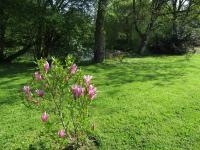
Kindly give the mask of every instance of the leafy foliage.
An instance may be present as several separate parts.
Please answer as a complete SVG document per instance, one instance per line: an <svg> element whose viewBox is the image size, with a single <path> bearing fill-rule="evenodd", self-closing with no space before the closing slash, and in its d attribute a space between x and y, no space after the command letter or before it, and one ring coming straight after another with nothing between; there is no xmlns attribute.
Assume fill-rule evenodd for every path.
<svg viewBox="0 0 200 150"><path fill-rule="evenodd" d="M86 146L93 144L89 139L89 133L91 133L91 129L92 125L90 124L88 110L92 101L96 95L96 89L91 83L92 76L87 75L83 77L81 72L77 68L76 64L73 64L72 58L70 56L66 61L64 68L62 65L57 59L53 58L51 65L46 60L42 59L37 61L38 67L38 71L34 75L33 80L23 88L25 99L26 97L26 104L35 107L42 112L41 119L44 124L45 129L43 130L41 134L46 137L50 137L54 143L59 143L60 148L65 147L67 144L75 148ZM62 140L58 140L58 136L65 139ZM58 133L58 135L55 134Z"/></svg>

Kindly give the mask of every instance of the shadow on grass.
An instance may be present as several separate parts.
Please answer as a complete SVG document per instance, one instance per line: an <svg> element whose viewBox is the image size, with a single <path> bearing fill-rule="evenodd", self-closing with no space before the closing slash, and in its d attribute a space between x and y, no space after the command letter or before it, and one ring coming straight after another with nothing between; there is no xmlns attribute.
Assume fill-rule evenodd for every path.
<svg viewBox="0 0 200 150"><path fill-rule="evenodd" d="M35 66L33 63L15 63L13 64L8 64L0 65L0 90L1 88L0 95L0 105L7 104L12 104L20 100L19 98L20 90L20 89L23 85L23 80L26 76L30 76L30 73L34 70Z"/></svg>
<svg viewBox="0 0 200 150"><path fill-rule="evenodd" d="M12 64L4 64L2 65L1 63L0 68L0 78L5 77L17 77L18 74L23 74L23 73L27 74L27 73L35 68L35 64L31 63L16 63Z"/></svg>
<svg viewBox="0 0 200 150"><path fill-rule="evenodd" d="M132 61L125 61L121 63L111 62L113 63L104 63L88 66L83 66L86 71L94 75L96 79L96 86L99 87L99 86L104 87L109 86L116 87L125 84L136 82L151 82L155 86L166 86L170 84L174 84L177 80L182 78L188 72L184 70L188 68L188 63L183 59L169 59L154 58L149 60L147 59L128 59ZM17 96L15 92L20 90L20 87L22 87L22 83L24 84L22 79L27 76L30 77L30 72L34 71L35 65L31 63L24 64L16 63L17 64L3 65L0 66L0 87L6 94L0 95L0 104L11 104L17 101ZM114 88L112 93L115 94L118 89ZM12 90L15 91L13 94Z"/></svg>
<svg viewBox="0 0 200 150"><path fill-rule="evenodd" d="M165 61L159 61L153 60L155 61L146 61L142 62L142 61L125 62L113 64L105 63L95 65L95 67L89 67L85 69L88 71L94 73L99 77L97 78L103 82L97 82L97 86L103 86L108 85L117 86L134 82L147 82L151 81L155 82L153 84L157 86L164 86L169 84L173 84L174 81L181 78L182 77L187 73L185 69L189 66L185 60L177 60L170 62L169 60ZM102 76L104 80L101 80Z"/></svg>

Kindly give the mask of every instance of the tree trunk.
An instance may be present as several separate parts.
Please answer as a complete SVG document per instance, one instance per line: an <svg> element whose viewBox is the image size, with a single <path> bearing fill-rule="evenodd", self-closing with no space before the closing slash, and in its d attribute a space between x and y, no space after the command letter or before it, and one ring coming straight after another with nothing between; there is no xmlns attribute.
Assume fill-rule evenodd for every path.
<svg viewBox="0 0 200 150"><path fill-rule="evenodd" d="M44 40L44 45L43 54L43 58L48 58L50 52L52 51L56 41L56 37L54 28L55 27L52 26L48 27L45 33Z"/></svg>
<svg viewBox="0 0 200 150"><path fill-rule="evenodd" d="M5 32L5 27L2 26L4 25L0 25L0 61L3 61L4 57L4 46Z"/></svg>
<svg viewBox="0 0 200 150"><path fill-rule="evenodd" d="M149 53L148 48L147 50L148 42L146 41L144 41L142 47L141 45L141 49L140 54L143 55L148 55Z"/></svg>
<svg viewBox="0 0 200 150"><path fill-rule="evenodd" d="M104 45L105 40L104 35L105 37L104 28L104 20L106 11L107 1L109 0L99 0L98 4L98 8L96 22L95 37L95 41L94 58L94 62L97 63L102 62L104 58L104 51L105 45L104 47L105 43Z"/></svg>
<svg viewBox="0 0 200 150"><path fill-rule="evenodd" d="M0 9L0 61L2 61L2 63L5 56L4 55L5 41L5 36L6 24L7 18L5 16L3 9Z"/></svg>
<svg viewBox="0 0 200 150"><path fill-rule="evenodd" d="M45 28L46 22L45 18L47 6L47 1L45 1L37 0L37 9L38 13L37 14L38 16L34 23L35 23L36 28L35 28L36 30L35 43L34 56L35 54L34 58L36 59L40 59L45 57L43 56L46 55L45 50Z"/></svg>
<svg viewBox="0 0 200 150"><path fill-rule="evenodd" d="M147 47L149 43L149 34L145 35L141 38L141 43L139 48L141 56L142 55L148 55L149 53L149 49L148 51Z"/></svg>
<svg viewBox="0 0 200 150"><path fill-rule="evenodd" d="M177 19L177 15L176 11L178 11L176 7L177 7L177 0L172 0L172 11L173 9L172 16L173 16L172 19L172 34L173 38L175 38L176 40L177 36L177 25L176 21Z"/></svg>
<svg viewBox="0 0 200 150"><path fill-rule="evenodd" d="M35 56L33 56L37 59L40 59L42 56L42 40L43 42L42 37L42 32L43 32L42 28L42 24L38 23L40 22L38 20L37 29L36 39L35 46Z"/></svg>

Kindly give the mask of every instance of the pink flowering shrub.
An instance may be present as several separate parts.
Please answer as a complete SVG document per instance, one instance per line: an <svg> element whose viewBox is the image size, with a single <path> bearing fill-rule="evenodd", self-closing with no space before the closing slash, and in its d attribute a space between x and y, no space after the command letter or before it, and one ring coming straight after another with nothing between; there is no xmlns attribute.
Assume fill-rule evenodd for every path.
<svg viewBox="0 0 200 150"><path fill-rule="evenodd" d="M82 75L82 72L78 68L76 64L74 64L71 57L66 59L66 64L63 66L56 58L52 58L51 66L45 59L38 60L38 70L34 73L33 78L29 83L23 87L23 94L26 100L26 104L30 106L35 106L41 113L41 121L39 119L46 129L42 133L48 135L53 135L53 139L60 139L64 145L70 144L76 147L80 147L86 145L90 142L88 135L91 129L92 125L89 120L89 107L92 102L96 96L97 90L91 82L93 77L89 75Z"/></svg>

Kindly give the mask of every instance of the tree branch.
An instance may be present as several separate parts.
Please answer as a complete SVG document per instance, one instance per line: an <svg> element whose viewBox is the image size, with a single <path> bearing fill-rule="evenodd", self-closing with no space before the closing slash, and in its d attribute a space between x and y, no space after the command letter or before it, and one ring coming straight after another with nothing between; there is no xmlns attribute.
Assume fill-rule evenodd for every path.
<svg viewBox="0 0 200 150"><path fill-rule="evenodd" d="M22 49L15 53L7 57L2 61L8 63L9 63L13 60L22 55L29 51L32 46L32 44L28 44L28 45L22 48Z"/></svg>

